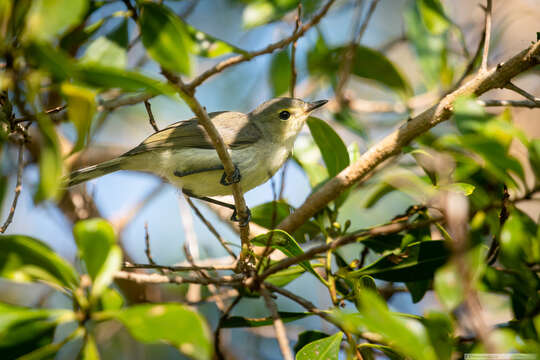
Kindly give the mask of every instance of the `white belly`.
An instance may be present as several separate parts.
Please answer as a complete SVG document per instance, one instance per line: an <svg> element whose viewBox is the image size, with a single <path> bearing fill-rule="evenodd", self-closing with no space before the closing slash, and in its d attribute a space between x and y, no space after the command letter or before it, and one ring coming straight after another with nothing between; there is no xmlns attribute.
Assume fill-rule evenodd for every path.
<svg viewBox="0 0 540 360"><path fill-rule="evenodd" d="M224 172L223 170L204 171L180 177L174 172L186 172L219 166L221 162L214 149L183 149L178 151L164 151L159 153L149 154L151 158L147 158L145 162L151 166L146 170L155 173L157 169L163 169L157 173L173 184L198 196L220 196L232 194L231 186L220 185L220 181ZM265 182L276 173L286 160L290 152L292 146L274 144L269 142L260 142L242 149L230 150L232 161L239 168L241 176L240 184L244 192L249 190ZM153 169L152 162L156 165ZM161 163L159 167L157 162Z"/></svg>

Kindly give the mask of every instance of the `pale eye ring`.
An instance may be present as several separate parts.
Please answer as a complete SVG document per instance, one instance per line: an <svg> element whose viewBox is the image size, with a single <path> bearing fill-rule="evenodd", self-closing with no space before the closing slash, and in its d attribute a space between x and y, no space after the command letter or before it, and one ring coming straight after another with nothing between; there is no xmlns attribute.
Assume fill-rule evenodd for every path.
<svg viewBox="0 0 540 360"><path fill-rule="evenodd" d="M282 120L287 120L289 119L291 114L288 111L284 110L279 113L279 118Z"/></svg>

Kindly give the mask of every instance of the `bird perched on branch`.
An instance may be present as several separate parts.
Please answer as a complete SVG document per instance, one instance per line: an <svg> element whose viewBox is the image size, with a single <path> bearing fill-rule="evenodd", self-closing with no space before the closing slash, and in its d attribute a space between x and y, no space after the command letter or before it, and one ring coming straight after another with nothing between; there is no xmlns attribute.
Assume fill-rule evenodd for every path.
<svg viewBox="0 0 540 360"><path fill-rule="evenodd" d="M180 188L186 195L230 208L235 210L231 219L237 221L235 206L208 197L233 194L229 185L239 182L243 190L247 191L267 181L284 163L292 150L295 139L312 111L326 104L326 100L308 102L292 98L276 98L265 102L248 114L226 111L208 113L209 117L229 149L230 155L235 167L232 181L228 181L221 161L206 131L196 118L175 123L151 135L138 146L114 159L72 172L65 180L69 187L118 170L133 170L154 173Z"/></svg>

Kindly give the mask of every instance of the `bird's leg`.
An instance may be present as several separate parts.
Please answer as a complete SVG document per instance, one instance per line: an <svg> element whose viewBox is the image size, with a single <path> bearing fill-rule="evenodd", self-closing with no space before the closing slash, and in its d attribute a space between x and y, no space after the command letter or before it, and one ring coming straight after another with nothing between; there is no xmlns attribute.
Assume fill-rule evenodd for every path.
<svg viewBox="0 0 540 360"><path fill-rule="evenodd" d="M239 168L235 165L234 167L234 171L231 177L230 182L229 180L226 173L224 172L220 181L220 184L227 186L240 182L241 178L241 176Z"/></svg>
<svg viewBox="0 0 540 360"><path fill-rule="evenodd" d="M237 216L237 211L235 205L224 202L208 197L202 196L198 196L194 194L190 191L186 189L182 189L182 192L186 195L190 197L194 198L211 203L217 205L225 207L233 210L233 213L230 219L231 221L240 222ZM241 222L242 226L246 225L251 219L251 212L248 207L247 209L248 217L247 216L246 222Z"/></svg>

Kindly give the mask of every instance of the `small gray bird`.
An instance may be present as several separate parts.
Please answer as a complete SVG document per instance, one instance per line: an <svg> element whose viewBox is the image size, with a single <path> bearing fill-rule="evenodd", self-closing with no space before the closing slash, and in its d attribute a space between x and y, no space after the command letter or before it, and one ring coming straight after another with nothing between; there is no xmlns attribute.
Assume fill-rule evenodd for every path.
<svg viewBox="0 0 540 360"><path fill-rule="evenodd" d="M231 183L239 182L243 190L247 191L267 181L285 162L292 150L295 139L311 112L327 103L326 100L307 102L292 98L275 98L264 103L248 114L227 111L209 113L209 117L229 148L232 161L235 165L235 175L232 182L227 182L223 166L211 141L203 127L196 118L175 123L164 129L153 134L136 147L117 158L105 162L72 172L66 180L68 187L119 170L133 170L154 173L180 188L187 195L234 209L234 205L229 204L209 198L209 196L231 195ZM236 212L231 219L236 221Z"/></svg>

